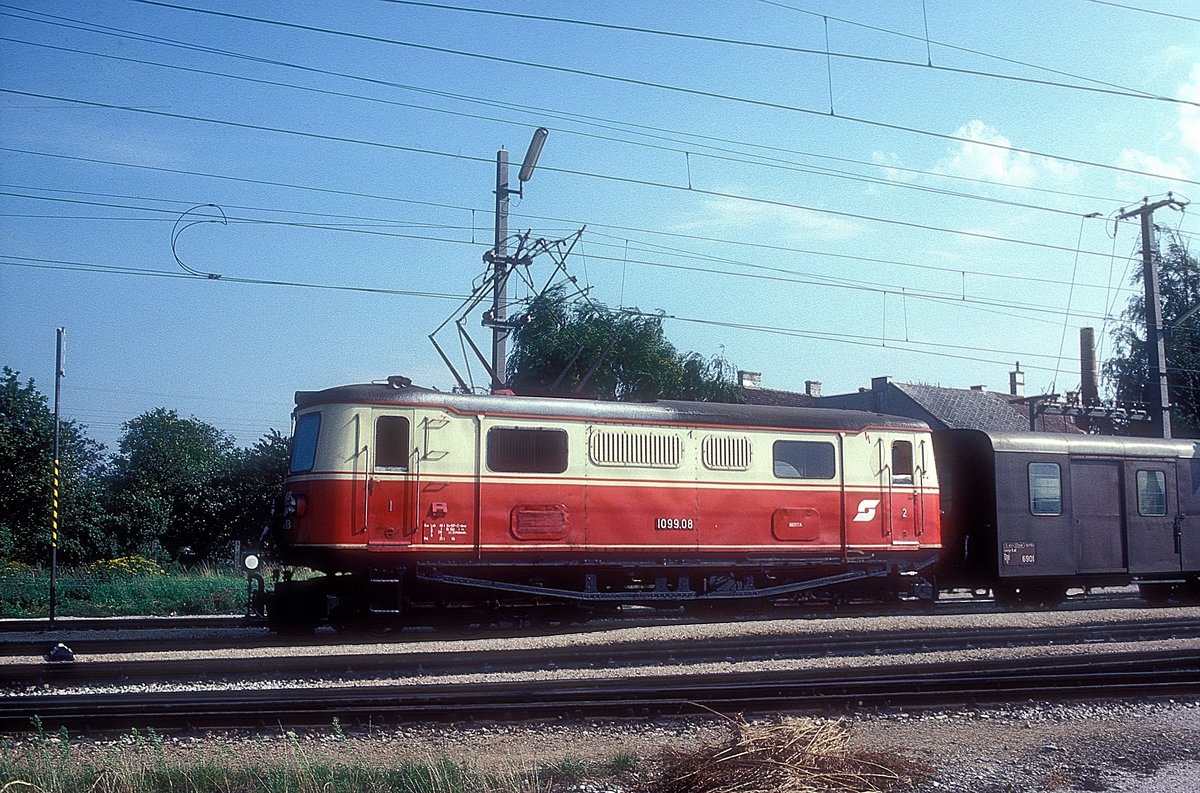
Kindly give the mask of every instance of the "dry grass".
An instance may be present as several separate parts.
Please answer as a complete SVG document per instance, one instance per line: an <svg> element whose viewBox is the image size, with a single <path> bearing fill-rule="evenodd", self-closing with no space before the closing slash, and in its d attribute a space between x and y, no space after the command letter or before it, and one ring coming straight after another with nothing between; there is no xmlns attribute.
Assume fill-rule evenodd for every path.
<svg viewBox="0 0 1200 793"><path fill-rule="evenodd" d="M657 774L644 789L648 793L860 793L908 790L929 776L932 770L919 763L888 753L851 749L848 744L849 732L842 722L786 717L767 722L748 722L740 718L730 720L730 737L721 745L688 752L667 751L660 757Z"/></svg>

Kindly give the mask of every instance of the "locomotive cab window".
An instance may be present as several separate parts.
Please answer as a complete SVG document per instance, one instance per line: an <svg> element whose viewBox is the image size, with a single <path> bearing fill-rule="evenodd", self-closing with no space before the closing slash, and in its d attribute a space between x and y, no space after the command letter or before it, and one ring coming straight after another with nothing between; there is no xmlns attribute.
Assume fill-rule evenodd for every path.
<svg viewBox="0 0 1200 793"><path fill-rule="evenodd" d="M383 468L407 469L409 462L410 423L406 417L398 416L381 416L376 423L375 452L375 467Z"/></svg>
<svg viewBox="0 0 1200 793"><path fill-rule="evenodd" d="M893 483L911 485L914 481L913 477L914 473L912 442L900 440L892 443L892 467L891 474Z"/></svg>
<svg viewBox="0 0 1200 793"><path fill-rule="evenodd" d="M1167 504L1165 474L1161 471L1137 471L1136 476L1138 511L1141 516L1165 516L1167 512Z"/></svg>
<svg viewBox="0 0 1200 793"><path fill-rule="evenodd" d="M835 449L832 443L807 441L780 441L773 443L774 476L778 478L795 479L833 479L836 473L835 460Z"/></svg>
<svg viewBox="0 0 1200 793"><path fill-rule="evenodd" d="M315 464L315 459L321 420L321 416L319 412L303 414L297 418L293 435L292 446L289 464L289 473L296 474L311 471Z"/></svg>
<svg viewBox="0 0 1200 793"><path fill-rule="evenodd" d="M491 471L521 473L562 473L568 468L568 440L566 431L553 429L492 428L487 432L487 466Z"/></svg>
<svg viewBox="0 0 1200 793"><path fill-rule="evenodd" d="M1030 463L1028 467L1030 510L1033 515L1048 516L1062 515L1061 476L1061 470L1058 463Z"/></svg>

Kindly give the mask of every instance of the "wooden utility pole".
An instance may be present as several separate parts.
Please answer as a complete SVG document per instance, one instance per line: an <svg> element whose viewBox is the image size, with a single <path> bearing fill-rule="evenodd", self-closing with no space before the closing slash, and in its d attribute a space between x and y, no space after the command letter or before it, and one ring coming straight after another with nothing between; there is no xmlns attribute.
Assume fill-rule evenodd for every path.
<svg viewBox="0 0 1200 793"><path fill-rule="evenodd" d="M1149 362L1150 394L1150 406L1149 417L1156 434L1168 439L1172 437L1165 345L1165 331L1162 312L1158 272L1154 262L1155 241L1152 217L1154 210L1169 206L1182 210L1186 203L1174 199L1168 192L1168 198L1120 213L1117 218L1122 220L1140 215L1141 224L1144 294L1144 306L1146 322L1146 340Z"/></svg>

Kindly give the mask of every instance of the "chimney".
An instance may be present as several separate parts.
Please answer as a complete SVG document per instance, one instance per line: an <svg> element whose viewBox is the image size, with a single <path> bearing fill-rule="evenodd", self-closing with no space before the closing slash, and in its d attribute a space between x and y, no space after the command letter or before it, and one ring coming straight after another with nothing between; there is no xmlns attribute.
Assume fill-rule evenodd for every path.
<svg viewBox="0 0 1200 793"><path fill-rule="evenodd" d="M1019 360L1015 364L1015 369L1009 373L1010 395L1018 397L1024 397L1025 393L1024 373L1020 368Z"/></svg>
<svg viewBox="0 0 1200 793"><path fill-rule="evenodd" d="M805 380L805 392L807 396L814 398L821 398L821 382L813 380Z"/></svg>
<svg viewBox="0 0 1200 793"><path fill-rule="evenodd" d="M872 378L871 385L871 390L874 392L882 392L887 390L887 388L891 381L890 376L884 376Z"/></svg>
<svg viewBox="0 0 1200 793"><path fill-rule="evenodd" d="M1096 355L1094 329L1090 327L1080 328L1081 393L1081 398L1084 406L1092 406L1099 403Z"/></svg>
<svg viewBox="0 0 1200 793"><path fill-rule="evenodd" d="M970 390L980 392L986 392L987 388L986 385L976 385L970 386Z"/></svg>
<svg viewBox="0 0 1200 793"><path fill-rule="evenodd" d="M762 387L761 382L761 372L755 372L743 370L738 370L738 377L740 384L743 389L759 389Z"/></svg>

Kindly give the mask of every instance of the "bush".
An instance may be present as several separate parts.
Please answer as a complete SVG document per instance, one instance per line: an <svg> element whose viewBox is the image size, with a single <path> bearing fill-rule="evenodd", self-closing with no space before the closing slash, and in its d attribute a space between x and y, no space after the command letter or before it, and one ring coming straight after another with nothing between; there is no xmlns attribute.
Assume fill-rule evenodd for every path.
<svg viewBox="0 0 1200 793"><path fill-rule="evenodd" d="M141 557L126 557L98 562L81 569L61 571L57 582L58 594L57 616L151 616L229 614L243 613L246 605L246 581L241 575L204 568L194 571L167 571L152 561ZM49 571L16 563L6 563L0 569L0 617L46 617L49 611Z"/></svg>

